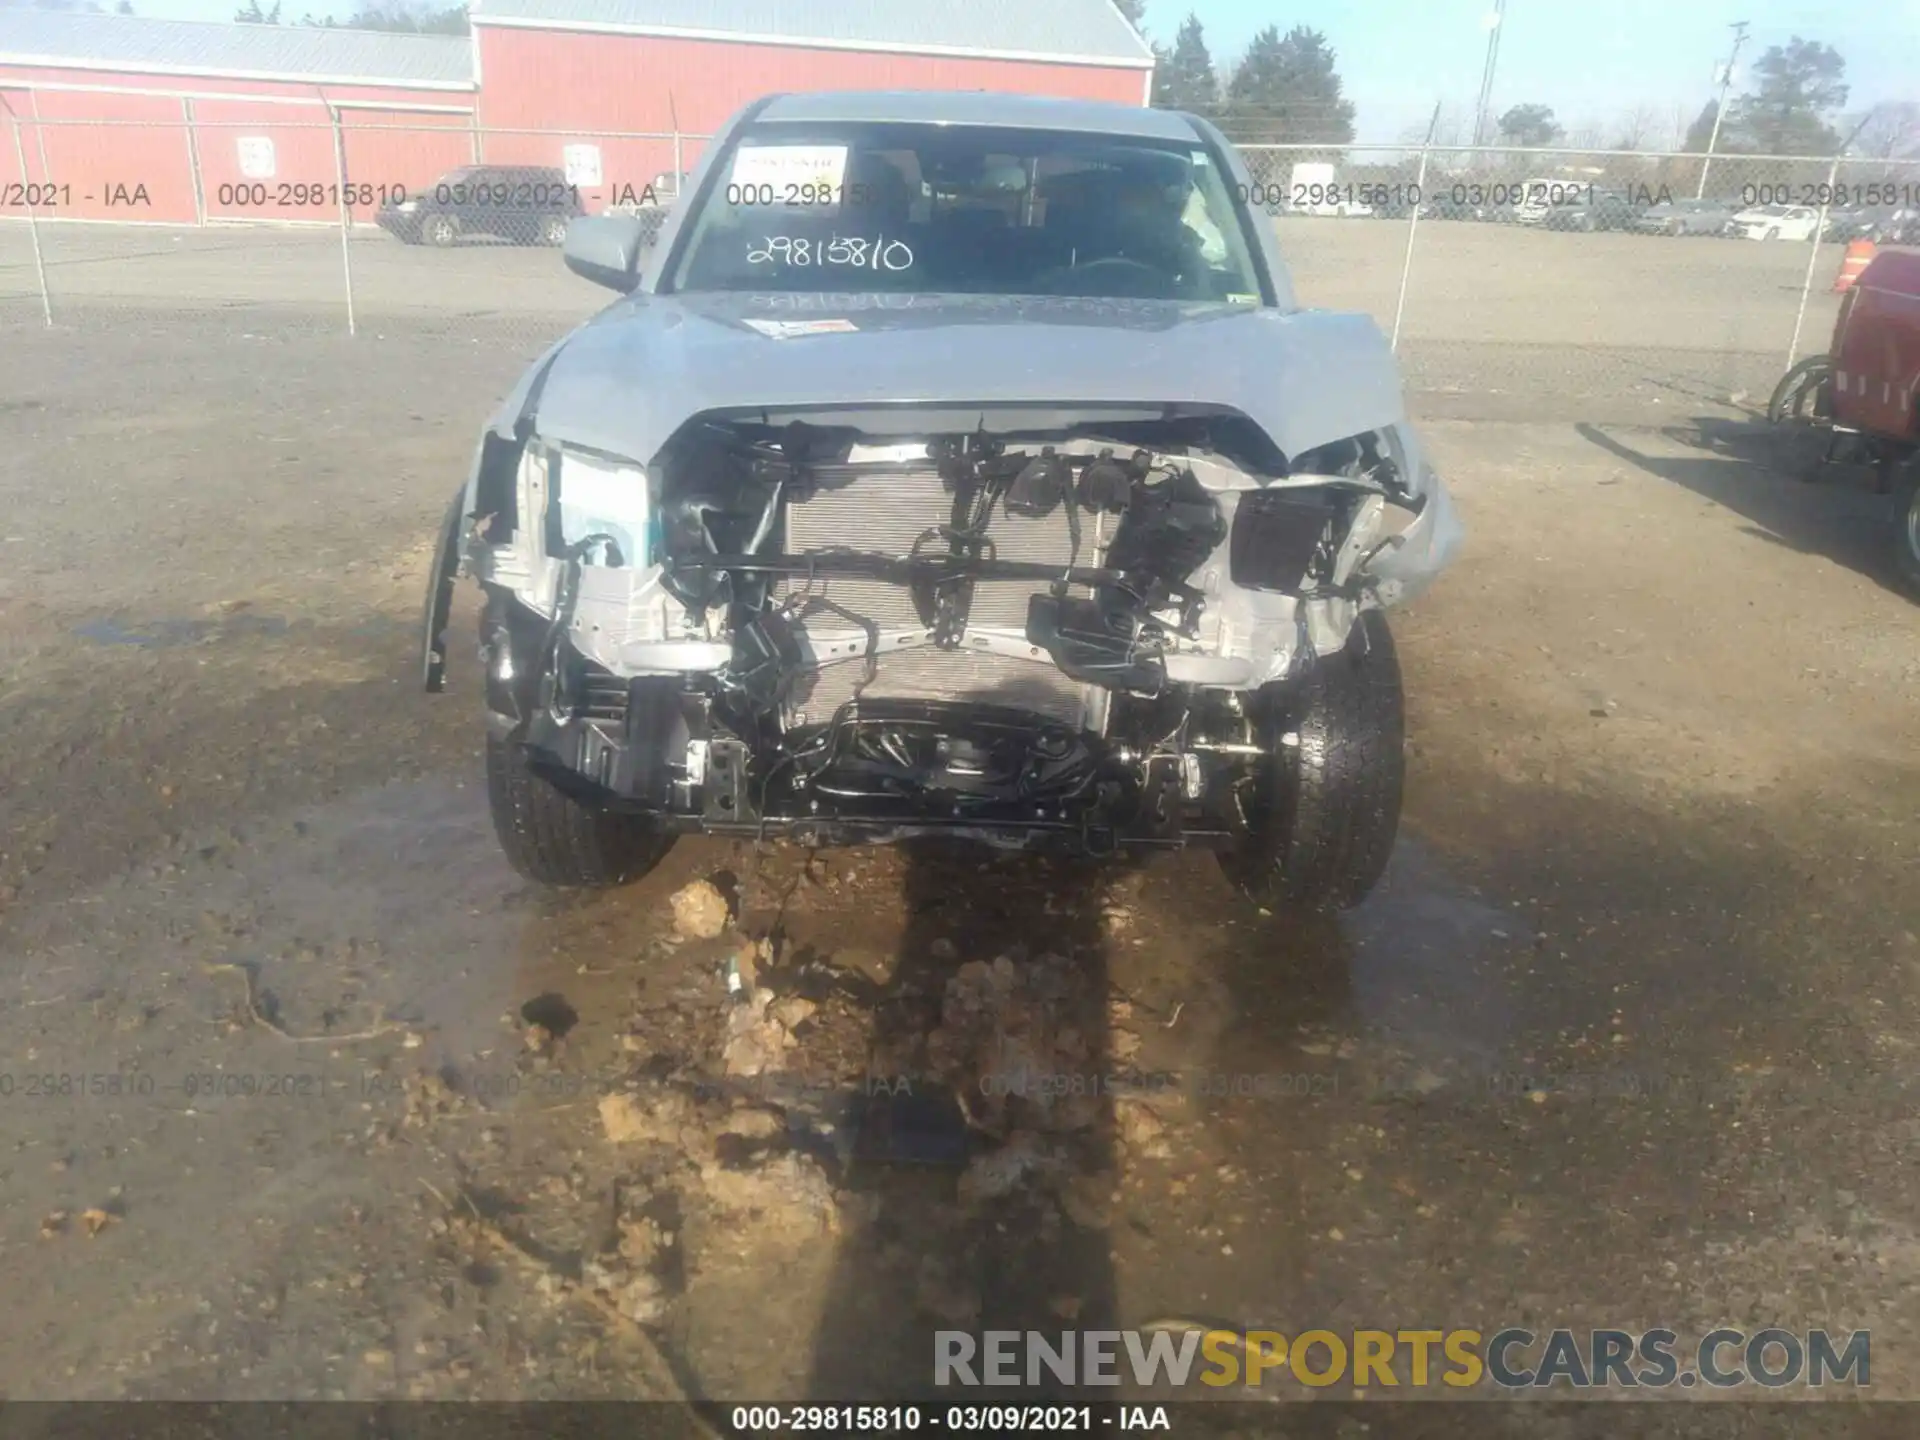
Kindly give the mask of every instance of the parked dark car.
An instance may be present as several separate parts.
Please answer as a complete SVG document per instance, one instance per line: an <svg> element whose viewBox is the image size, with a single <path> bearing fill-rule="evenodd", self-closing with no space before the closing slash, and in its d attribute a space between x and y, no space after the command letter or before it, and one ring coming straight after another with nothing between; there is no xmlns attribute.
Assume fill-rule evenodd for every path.
<svg viewBox="0 0 1920 1440"><path fill-rule="evenodd" d="M1485 221L1491 217L1493 206L1486 204L1474 204L1445 190L1423 204L1421 211L1422 218L1430 219Z"/></svg>
<svg viewBox="0 0 1920 1440"><path fill-rule="evenodd" d="M1888 212L1863 207L1833 208L1828 211L1822 240L1829 243L1844 243L1861 239L1873 239L1876 230Z"/></svg>
<svg viewBox="0 0 1920 1440"><path fill-rule="evenodd" d="M1541 221L1544 228L1555 230L1586 232L1635 229L1642 210L1623 196L1604 192L1592 195L1575 203L1553 207Z"/></svg>
<svg viewBox="0 0 1920 1440"><path fill-rule="evenodd" d="M405 243L450 247L467 235L491 235L516 243L558 246L564 242L570 221L583 213L579 187L568 182L561 168L539 166L476 165L453 170L419 193L381 208L376 222Z"/></svg>
<svg viewBox="0 0 1920 1440"><path fill-rule="evenodd" d="M1728 200L1709 199L1680 199L1654 205L1639 214L1633 227L1641 232L1674 236L1720 235L1740 206Z"/></svg>
<svg viewBox="0 0 1920 1440"><path fill-rule="evenodd" d="M1890 206L1836 209L1829 212L1823 239L1832 243L1845 243L1857 240L1868 240L1878 244L1908 245L1920 242L1920 210Z"/></svg>

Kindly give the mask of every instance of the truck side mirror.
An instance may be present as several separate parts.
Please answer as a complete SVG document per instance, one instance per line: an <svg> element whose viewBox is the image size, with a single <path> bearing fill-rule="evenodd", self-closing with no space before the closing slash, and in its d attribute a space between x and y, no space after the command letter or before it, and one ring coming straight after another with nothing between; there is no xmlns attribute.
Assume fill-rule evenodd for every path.
<svg viewBox="0 0 1920 1440"><path fill-rule="evenodd" d="M578 216L569 225L563 248L563 259L568 268L586 280L622 293L633 292L639 281L639 257L658 235L658 224L648 226L641 217L632 215Z"/></svg>

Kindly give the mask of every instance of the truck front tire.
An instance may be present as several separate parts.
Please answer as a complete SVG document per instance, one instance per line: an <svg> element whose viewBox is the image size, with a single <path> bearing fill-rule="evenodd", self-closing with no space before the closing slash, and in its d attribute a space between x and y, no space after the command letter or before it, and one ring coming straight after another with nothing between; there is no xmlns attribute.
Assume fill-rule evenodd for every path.
<svg viewBox="0 0 1920 1440"><path fill-rule="evenodd" d="M1896 573L1911 595L1920 600L1920 458L1907 462L1904 476L1896 482L1893 519L1894 561Z"/></svg>
<svg viewBox="0 0 1920 1440"><path fill-rule="evenodd" d="M1361 614L1342 653L1318 659L1299 683L1263 697L1256 731L1268 752L1241 807L1247 829L1238 846L1223 856L1231 877L1250 898L1263 905L1312 910L1351 908L1365 898L1382 876L1397 834L1404 782L1404 698L1396 654L1385 616L1377 610Z"/></svg>
<svg viewBox="0 0 1920 1440"><path fill-rule="evenodd" d="M489 803L496 834L510 864L523 877L541 884L571 888L606 888L633 881L653 869L670 849L674 838L645 816L602 809L585 796L562 789L531 766L526 749L514 739L489 737L486 757Z"/></svg>

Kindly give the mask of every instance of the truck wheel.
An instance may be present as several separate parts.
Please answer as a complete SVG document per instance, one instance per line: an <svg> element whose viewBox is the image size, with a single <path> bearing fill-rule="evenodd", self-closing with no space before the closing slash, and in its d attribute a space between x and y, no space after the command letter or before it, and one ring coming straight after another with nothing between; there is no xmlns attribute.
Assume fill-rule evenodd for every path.
<svg viewBox="0 0 1920 1440"><path fill-rule="evenodd" d="M423 237L426 242L438 248L452 247L458 240L460 232L459 222L451 215L434 215L426 220L423 229Z"/></svg>
<svg viewBox="0 0 1920 1440"><path fill-rule="evenodd" d="M1800 361L1785 374L1777 385L1769 402L1768 419L1771 424L1822 422L1830 417L1832 393L1832 362L1829 356L1817 355Z"/></svg>
<svg viewBox="0 0 1920 1440"><path fill-rule="evenodd" d="M1916 599L1920 599L1920 459L1906 464L1907 476L1895 486L1894 540L1896 571L1903 583Z"/></svg>
<svg viewBox="0 0 1920 1440"><path fill-rule="evenodd" d="M1367 611L1359 618L1344 652L1317 660L1301 684L1262 696L1256 730L1268 752L1240 805L1247 831L1235 849L1222 855L1231 877L1256 903L1302 909L1349 908L1364 899L1383 874L1397 833L1404 779L1404 704L1400 672L1390 630L1381 611Z"/></svg>
<svg viewBox="0 0 1920 1440"><path fill-rule="evenodd" d="M526 879L557 887L604 888L635 880L656 866L672 845L674 835L660 831L646 817L601 809L584 797L564 791L530 767L525 748L514 740L489 738L487 749L488 795L495 832L511 866Z"/></svg>

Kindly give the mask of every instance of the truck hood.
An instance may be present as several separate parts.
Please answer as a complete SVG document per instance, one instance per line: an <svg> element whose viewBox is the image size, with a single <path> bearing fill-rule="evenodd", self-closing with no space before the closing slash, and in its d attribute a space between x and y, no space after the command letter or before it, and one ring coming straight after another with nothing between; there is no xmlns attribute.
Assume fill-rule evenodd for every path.
<svg viewBox="0 0 1920 1440"><path fill-rule="evenodd" d="M561 341L531 369L494 421L503 435L524 418L544 437L648 463L683 423L704 412L923 405L1196 405L1229 407L1246 415L1289 457L1326 442L1404 421L1404 406L1392 354L1378 327L1366 316L1207 303L1038 297L709 293L635 296L616 303Z"/></svg>

